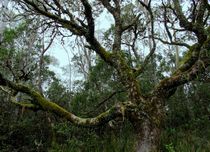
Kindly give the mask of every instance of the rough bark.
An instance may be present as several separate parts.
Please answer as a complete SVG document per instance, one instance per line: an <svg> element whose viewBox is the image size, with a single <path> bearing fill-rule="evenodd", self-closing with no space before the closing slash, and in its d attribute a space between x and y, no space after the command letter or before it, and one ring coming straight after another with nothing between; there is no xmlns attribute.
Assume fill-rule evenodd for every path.
<svg viewBox="0 0 210 152"><path fill-rule="evenodd" d="M152 125L149 121L144 121L146 122L143 122L137 133L136 151L137 152L154 152L158 151L160 142L160 137L161 129L157 127Z"/></svg>
<svg viewBox="0 0 210 152"><path fill-rule="evenodd" d="M160 137L163 121L164 123L165 115L165 111L164 104L163 104L165 100L161 98L158 98L154 96L154 97L147 99L147 101L148 105L142 108L136 107L138 108L133 111L137 111L134 113L130 112L129 119L132 123L134 127L136 133L136 137L135 150L138 152L154 152L159 151L160 141Z"/></svg>

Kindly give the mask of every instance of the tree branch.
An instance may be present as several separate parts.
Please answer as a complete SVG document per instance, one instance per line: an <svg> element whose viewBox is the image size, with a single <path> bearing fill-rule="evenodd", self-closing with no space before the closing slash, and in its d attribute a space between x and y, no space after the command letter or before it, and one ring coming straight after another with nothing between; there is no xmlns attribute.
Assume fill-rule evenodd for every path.
<svg viewBox="0 0 210 152"><path fill-rule="evenodd" d="M202 43L206 40L207 36L205 33L203 22L203 18L201 17L203 17L202 13L203 13L203 9L202 11L201 10L199 15L200 15L201 19L196 18L196 20L197 22L193 24L192 22L189 22L183 13L180 5L179 0L173 0L174 4L174 9L176 14L174 14L178 17L180 24L180 26L185 28L186 30L191 31L195 33L198 39L199 44L200 43Z"/></svg>
<svg viewBox="0 0 210 152"><path fill-rule="evenodd" d="M152 94L155 95L162 97L169 97L173 94L171 92L179 86L195 79L199 76L199 74L203 73L210 64L210 58L208 53L207 53L210 49L210 35L209 38L204 42L203 46L200 46L200 44L196 44L192 46L191 51L192 51L185 63L177 69L171 77L163 79L155 88ZM190 51L189 49L188 53Z"/></svg>
<svg viewBox="0 0 210 152"><path fill-rule="evenodd" d="M90 38L94 38L95 29L95 25L94 20L92 14L92 8L88 1L89 0L81 0L82 3L85 9L85 13L84 11L88 24L88 34Z"/></svg>
<svg viewBox="0 0 210 152"><path fill-rule="evenodd" d="M150 48L150 51L148 55L146 56L144 61L140 67L141 68L138 68L135 72L135 76L139 76L145 69L146 66L153 55L155 51L156 47L155 37L153 36L155 36L154 29L154 17L153 13L151 9L151 1L149 1L148 5L143 2L140 0L138 0L141 5L146 8L147 11L149 12L151 25L151 35L149 35L149 40L151 37L152 41L152 48Z"/></svg>
<svg viewBox="0 0 210 152"><path fill-rule="evenodd" d="M18 102L14 100L11 101L11 102L20 107L22 107L33 110L40 110L42 109L38 106L31 103L23 102Z"/></svg>
<svg viewBox="0 0 210 152"><path fill-rule="evenodd" d="M0 86L0 88L1 90L9 95L10 95L11 99L10 97L12 103L16 104L18 106L34 110L41 110L41 108L37 105L31 103L23 102L17 102L16 99L17 94L16 92L14 96L14 92L13 94L10 90L5 89L4 87Z"/></svg>
<svg viewBox="0 0 210 152"><path fill-rule="evenodd" d="M87 41L91 46L94 51L106 62L112 66L114 62L112 60L111 53L110 53L105 50L94 36L94 21L91 14L91 7L87 0L82 0L83 4L85 8L85 14L89 25L83 27L84 24L81 25L83 26L78 25L74 19L73 21L73 17L69 18L72 20L67 20L62 18L47 11L43 10L36 5L33 1L27 0L23 0L23 1L27 7L31 7L35 10L34 11L57 22L63 26L63 28L65 28L72 32L74 34L80 36L85 36L85 37ZM90 29L88 30L87 31L87 26ZM57 5L59 5L58 3ZM90 36L91 34L91 38Z"/></svg>
<svg viewBox="0 0 210 152"><path fill-rule="evenodd" d="M169 42L157 37L154 38L160 41L164 44L173 45L183 46L189 49L190 47L191 46L186 43L176 42L173 41Z"/></svg>
<svg viewBox="0 0 210 152"><path fill-rule="evenodd" d="M186 29L190 31L192 31L193 27L193 24L187 20L187 19L183 13L180 5L179 0L173 0L174 4L174 8L176 12L176 16L177 16L180 22L180 26L185 28Z"/></svg>
<svg viewBox="0 0 210 152"><path fill-rule="evenodd" d="M107 10L111 13L114 18L115 24L114 38L113 49L112 47L113 52L117 52L121 51L121 44L122 28L122 23L121 14L120 1L118 0L114 0L115 6L116 7L112 7L109 2L108 0L100 0L101 2Z"/></svg>
<svg viewBox="0 0 210 152"><path fill-rule="evenodd" d="M210 10L210 5L208 1L209 0L204 0L204 2L208 10L209 12Z"/></svg>
<svg viewBox="0 0 210 152"><path fill-rule="evenodd" d="M138 20L141 15L142 14L139 14L131 21L132 22L127 25L122 26L122 32L123 32L129 29L136 24L137 24L137 22Z"/></svg>
<svg viewBox="0 0 210 152"><path fill-rule="evenodd" d="M86 30L82 27L77 24L76 23L74 20L68 20L64 19L57 15L55 15L47 11L42 9L37 5L33 2L29 0L22 0L27 4L25 5L29 7L33 7L34 11L51 19L54 20L54 21L59 23L63 26L68 29L73 33L80 36L84 35L85 32L86 34Z"/></svg>
<svg viewBox="0 0 210 152"><path fill-rule="evenodd" d="M115 8L110 5L109 0L99 0L108 11L112 14L114 14L115 10Z"/></svg>
<svg viewBox="0 0 210 152"><path fill-rule="evenodd" d="M93 118L82 118L75 115L65 109L54 103L44 98L39 92L32 89L22 84L17 84L10 81L6 79L0 73L0 85L8 87L16 91L20 92L25 93L34 99L37 103L43 110L51 112L56 114L61 117L66 119L72 123L76 125L85 126L96 126L101 125L108 122L114 118L124 116L124 111L125 113L126 106L122 104L117 104L108 110L104 112ZM29 104L17 103L19 105L23 105L29 107L33 107L34 105Z"/></svg>
<svg viewBox="0 0 210 152"><path fill-rule="evenodd" d="M175 75L169 78L163 79L156 87L152 93L155 96L161 97L165 97L167 98L171 96L172 95L171 92L179 86L195 79L200 75L198 74L200 74L205 71L206 67L208 67L210 64L210 59L208 58L206 58L202 60L198 60L189 70L184 72L177 75Z"/></svg>
<svg viewBox="0 0 210 152"><path fill-rule="evenodd" d="M96 109L100 107L106 102L111 99L111 98L117 94L124 92L126 91L124 90L119 90L121 91L116 91L111 94L102 101L96 106L95 107Z"/></svg>

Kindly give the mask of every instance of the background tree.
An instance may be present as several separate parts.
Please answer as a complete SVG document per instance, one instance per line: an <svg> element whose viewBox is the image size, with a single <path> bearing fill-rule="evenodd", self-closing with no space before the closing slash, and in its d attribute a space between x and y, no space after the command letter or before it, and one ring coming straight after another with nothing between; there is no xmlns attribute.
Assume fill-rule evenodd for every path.
<svg viewBox="0 0 210 152"><path fill-rule="evenodd" d="M1 133L2 133L0 137L1 141L1 151L44 151L45 146L50 145L52 139L51 134L51 126L49 122L46 125L45 122L49 116L47 117L45 112L41 112L37 117L35 112L28 111L23 104L30 105L35 102L32 99L27 97L25 94L0 87L1 97L1 107L0 105L1 113ZM20 83L37 86L37 78L39 75L38 63L40 58L39 53L42 46L40 42L40 38L36 29L33 25L29 19L16 24L14 28L5 28L5 29L2 35L3 36L2 43L0 47L0 70L7 78L16 83ZM48 67L51 62L51 57L47 55L42 56L43 64L42 71L41 75L43 83L47 83L47 81L54 79L54 72L50 71ZM33 124L33 130L28 124ZM20 106L15 106L10 104L14 103ZM20 105L19 104L20 101L24 103ZM25 132L20 131L24 128ZM43 131L40 130L42 127ZM37 110L36 108L33 110ZM25 137L25 133L27 134Z"/></svg>

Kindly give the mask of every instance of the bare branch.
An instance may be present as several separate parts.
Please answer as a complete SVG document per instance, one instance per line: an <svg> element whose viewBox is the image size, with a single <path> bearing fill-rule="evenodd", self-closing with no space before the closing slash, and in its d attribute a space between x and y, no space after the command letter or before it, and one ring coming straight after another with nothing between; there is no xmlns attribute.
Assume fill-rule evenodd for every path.
<svg viewBox="0 0 210 152"><path fill-rule="evenodd" d="M115 25L114 38L113 49L112 47L113 52L117 52L121 51L121 44L122 28L122 23L121 14L120 1L118 0L114 0L115 6L116 7L112 7L109 2L108 0L100 0L100 1L104 6L113 16L115 21Z"/></svg>
<svg viewBox="0 0 210 152"><path fill-rule="evenodd" d="M58 23L62 25L62 27L67 29L73 33L75 35L81 36L85 36L85 37L87 41L92 47L95 52L106 62L111 65L113 65L113 62L111 57L111 53L110 53L105 50L94 36L94 21L92 17L91 11L91 7L88 2L87 0L83 0L83 2L85 9L85 14L87 18L88 22L88 23L90 26L83 26L85 24L81 24L82 26L78 25L74 19L73 21L73 17L69 18L72 20L67 20L57 15L51 13L47 11L43 10L36 5L33 1L27 0L23 0L23 1L28 8L32 7L34 11L44 16L49 18ZM91 36L91 38L89 34L93 34ZM87 31L87 27L90 29L88 30ZM58 3L57 5L59 5Z"/></svg>
<svg viewBox="0 0 210 152"><path fill-rule="evenodd" d="M210 5L208 1L209 0L204 0L204 2L208 10L209 12L210 10Z"/></svg>
<svg viewBox="0 0 210 152"><path fill-rule="evenodd" d="M90 114L94 112L98 109L108 101L116 95L120 93L125 92L125 90L121 90L119 91L115 91L109 95L109 96L104 99L98 104L94 107L94 110L92 110L86 113L84 113L85 115Z"/></svg>
<svg viewBox="0 0 210 152"><path fill-rule="evenodd" d="M116 95L120 93L125 92L125 90L121 90L119 91L115 91L107 97L96 106L96 108L99 108L100 107L106 102Z"/></svg>
<svg viewBox="0 0 210 152"><path fill-rule="evenodd" d="M172 40L172 36L168 28L167 24L168 20L167 15L167 11L166 7L164 3L162 3L164 8L164 25L168 36L171 42L172 42L173 38Z"/></svg>
<svg viewBox="0 0 210 152"><path fill-rule="evenodd" d="M88 37L90 38L94 38L95 29L95 25L94 20L92 14L92 8L88 1L89 0L81 0L82 3L85 9L85 13L84 11L88 24Z"/></svg>
<svg viewBox="0 0 210 152"><path fill-rule="evenodd" d="M48 49L49 49L53 42L57 34L58 33L54 30L56 29L54 28L50 37L51 37L50 41L47 46L46 46L42 52L43 56Z"/></svg>
<svg viewBox="0 0 210 152"><path fill-rule="evenodd" d="M165 44L172 45L184 46L185 47L189 49L190 47L191 46L186 43L176 42L173 41L169 42L162 39L158 37L156 37L154 38L160 41Z"/></svg>
<svg viewBox="0 0 210 152"><path fill-rule="evenodd" d="M73 33L76 35L80 35L81 36L85 34L86 32L86 30L82 27L77 24L76 23L75 21L71 20L67 20L58 16L59 15L55 15L47 11L43 10L33 2L29 0L22 0L27 4L25 5L33 7L34 11L35 11L40 14L45 16L55 21L56 22L60 23L62 26L68 29Z"/></svg>
<svg viewBox="0 0 210 152"><path fill-rule="evenodd" d="M110 5L109 0L99 0L103 5L110 13L114 15L115 9L115 8Z"/></svg>
<svg viewBox="0 0 210 152"><path fill-rule="evenodd" d="M58 1L59 0L53 0L56 5L62 12L62 13L66 14L71 18L69 19L74 20L74 17L72 13L70 13L68 9L64 9L64 7L62 7ZM51 6L53 5L49 5L47 1L45 1L47 5Z"/></svg>
<svg viewBox="0 0 210 152"><path fill-rule="evenodd" d="M142 15L140 14L139 14L131 21L132 22L127 25L122 26L122 32L123 32L131 28L132 27L136 24L137 24L137 20L138 21L140 16Z"/></svg>
<svg viewBox="0 0 210 152"><path fill-rule="evenodd" d="M146 66L153 55L155 51L156 47L155 37L153 36L155 36L154 29L154 16L150 6L151 6L151 0L150 3L148 5L143 2L140 0L138 0L141 5L146 8L147 11L149 12L151 25L151 35L149 35L149 38L153 39L152 40L152 48L149 49L151 49L149 53L146 57L143 63L140 68L135 71L135 75L137 76L142 73L145 69Z"/></svg>

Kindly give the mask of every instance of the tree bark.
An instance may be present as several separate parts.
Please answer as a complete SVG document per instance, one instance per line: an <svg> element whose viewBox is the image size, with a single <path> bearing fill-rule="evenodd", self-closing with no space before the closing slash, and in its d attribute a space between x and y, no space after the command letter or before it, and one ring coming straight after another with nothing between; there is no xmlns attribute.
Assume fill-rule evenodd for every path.
<svg viewBox="0 0 210 152"><path fill-rule="evenodd" d="M160 142L160 137L161 129L158 127L153 125L148 120L144 122L143 122L136 131L137 131L136 135L137 135L136 139L137 139L135 146L135 148L136 152L157 152L159 148Z"/></svg>
<svg viewBox="0 0 210 152"><path fill-rule="evenodd" d="M136 133L136 137L135 150L137 152L156 152L160 151L160 137L162 128L162 124L164 124L165 114L165 109L163 104L164 102L165 101L156 97L152 97L148 102L149 103L147 108L142 111L143 110L139 110L139 113L137 117L135 112L135 116L130 116L130 119L134 127Z"/></svg>

